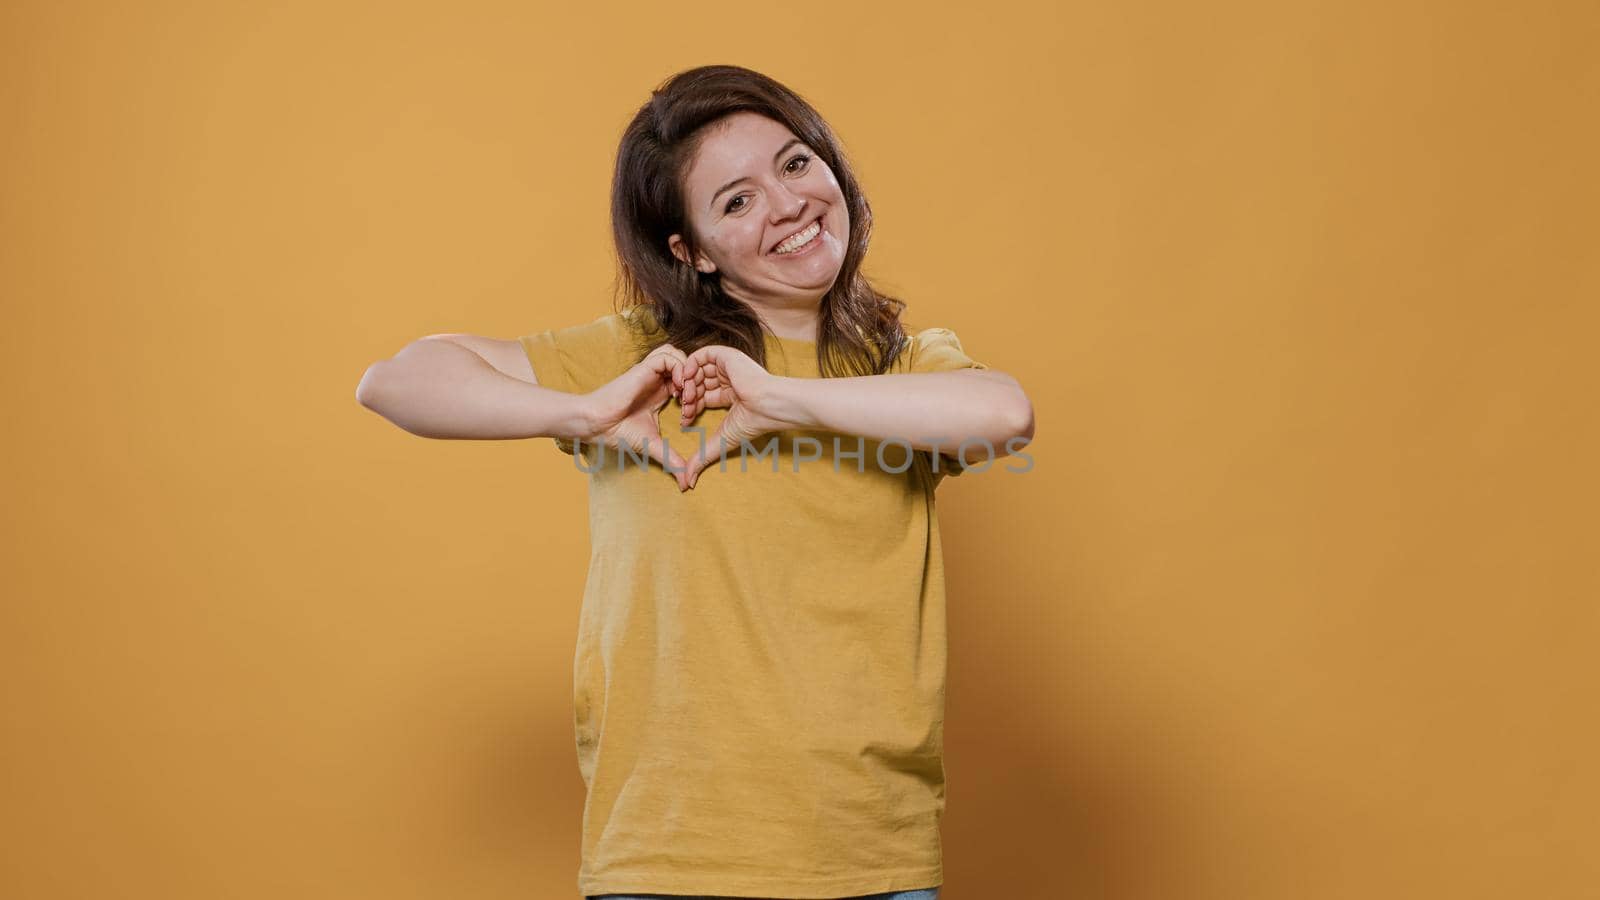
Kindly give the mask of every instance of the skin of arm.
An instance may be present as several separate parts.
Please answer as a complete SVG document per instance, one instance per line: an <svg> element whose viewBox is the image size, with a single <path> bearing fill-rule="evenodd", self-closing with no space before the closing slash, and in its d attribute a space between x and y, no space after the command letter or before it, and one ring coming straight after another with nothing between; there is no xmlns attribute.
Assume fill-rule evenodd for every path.
<svg viewBox="0 0 1600 900"><path fill-rule="evenodd" d="M729 408L728 415L689 462L691 488L701 470L728 447L766 432L790 429L816 429L904 443L916 449L959 458L966 466L1013 453L1032 440L1034 426L1031 402L1014 377L993 368L816 379L775 376L740 350L712 344L690 353L673 377L683 410L682 425L687 426L707 407Z"/></svg>
<svg viewBox="0 0 1600 900"><path fill-rule="evenodd" d="M558 391L506 375L473 350L447 340L425 338L410 343L389 360L379 360L366 370L356 390L357 401L407 432L428 438L494 440L538 437L587 438L594 430L586 396Z"/></svg>
<svg viewBox="0 0 1600 900"><path fill-rule="evenodd" d="M1007 456L1033 439L1033 406L1015 378L997 370L968 369L943 372L892 374L838 378L812 379L772 376L762 405L782 429L820 429L881 440L894 439L908 443L915 449L935 451L954 458L957 446L966 440L963 464L981 464L991 457Z"/></svg>

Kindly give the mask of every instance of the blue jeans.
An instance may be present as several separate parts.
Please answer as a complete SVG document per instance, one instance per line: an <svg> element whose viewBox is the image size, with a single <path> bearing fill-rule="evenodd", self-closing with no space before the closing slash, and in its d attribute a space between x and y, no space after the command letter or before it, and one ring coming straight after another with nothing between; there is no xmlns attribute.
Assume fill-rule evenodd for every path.
<svg viewBox="0 0 1600 900"><path fill-rule="evenodd" d="M939 885L916 890L891 890L886 894L859 894L854 897L840 897L840 900L939 900ZM727 897L707 897L701 894L694 898L684 894L593 894L585 900L755 900L755 898Z"/></svg>

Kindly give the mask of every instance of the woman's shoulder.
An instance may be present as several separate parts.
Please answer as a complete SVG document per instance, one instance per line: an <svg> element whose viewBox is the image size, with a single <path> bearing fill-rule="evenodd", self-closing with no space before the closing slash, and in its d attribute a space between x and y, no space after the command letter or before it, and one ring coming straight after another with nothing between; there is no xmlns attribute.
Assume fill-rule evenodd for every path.
<svg viewBox="0 0 1600 900"><path fill-rule="evenodd" d="M934 326L922 327L902 322L902 326L908 338L898 362L908 372L940 371L963 368L988 368L983 364L968 356L955 330L944 326Z"/></svg>
<svg viewBox="0 0 1600 900"><path fill-rule="evenodd" d="M651 336L663 333L653 309L647 305L637 304L622 309L616 316L633 331L642 335Z"/></svg>
<svg viewBox="0 0 1600 900"><path fill-rule="evenodd" d="M592 347L610 345L625 353L638 346L650 346L652 341L658 343L662 332L652 312L646 306L632 306L620 310L602 314L579 324L555 330L555 335L572 343L579 343Z"/></svg>

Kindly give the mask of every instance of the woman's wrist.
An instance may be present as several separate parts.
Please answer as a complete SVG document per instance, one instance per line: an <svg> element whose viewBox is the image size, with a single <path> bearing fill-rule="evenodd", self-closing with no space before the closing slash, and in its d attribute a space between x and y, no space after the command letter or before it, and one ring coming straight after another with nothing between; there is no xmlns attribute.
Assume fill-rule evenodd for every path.
<svg viewBox="0 0 1600 900"><path fill-rule="evenodd" d="M762 411L770 420L771 430L781 430L813 428L817 425L809 405L810 394L807 383L809 379L773 375L762 399Z"/></svg>
<svg viewBox="0 0 1600 900"><path fill-rule="evenodd" d="M599 402L594 393L584 394L572 394L562 393L562 400L556 404L556 421L554 425L556 432L550 436L558 438L586 440L597 434L602 428L603 412L599 407Z"/></svg>

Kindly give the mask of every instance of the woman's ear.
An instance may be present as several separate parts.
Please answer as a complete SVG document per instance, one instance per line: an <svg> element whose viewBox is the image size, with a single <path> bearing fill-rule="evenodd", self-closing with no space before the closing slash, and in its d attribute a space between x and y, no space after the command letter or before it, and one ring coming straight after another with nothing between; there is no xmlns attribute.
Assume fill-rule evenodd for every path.
<svg viewBox="0 0 1600 900"><path fill-rule="evenodd" d="M688 263L688 254L680 235L675 233L668 238L670 252L681 262ZM716 271L716 265L702 255L695 266L700 272L711 273Z"/></svg>

